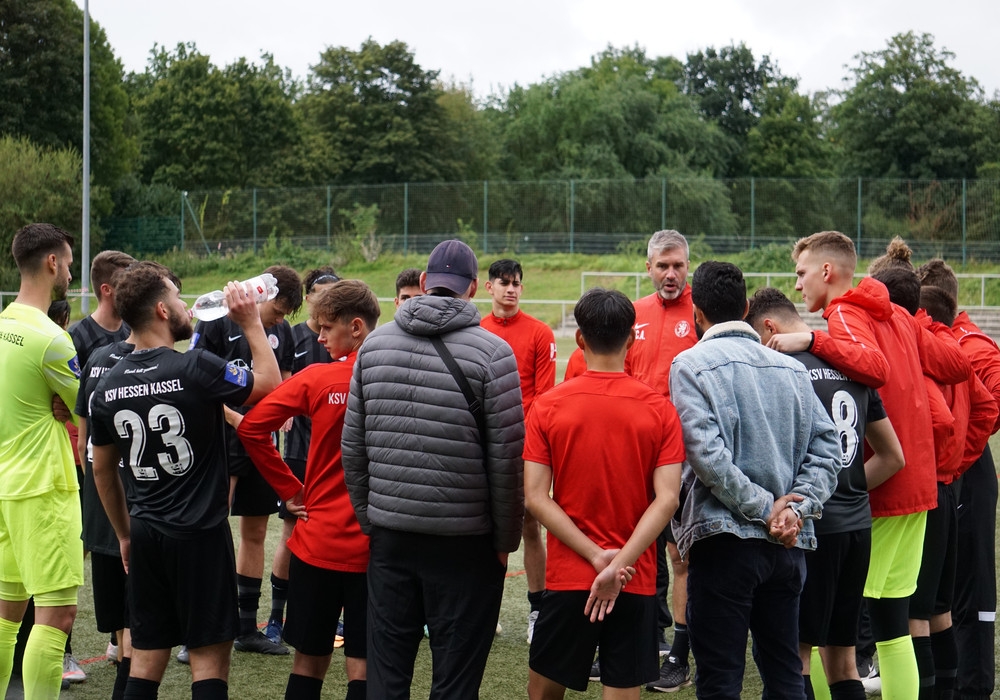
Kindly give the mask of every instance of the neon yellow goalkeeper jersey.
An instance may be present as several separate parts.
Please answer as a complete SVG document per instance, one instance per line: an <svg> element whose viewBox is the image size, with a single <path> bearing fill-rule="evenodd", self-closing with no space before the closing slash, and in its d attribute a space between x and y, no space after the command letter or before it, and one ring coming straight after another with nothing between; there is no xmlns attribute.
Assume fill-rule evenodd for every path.
<svg viewBox="0 0 1000 700"><path fill-rule="evenodd" d="M65 426L53 417L52 400L57 393L70 409L75 406L80 370L74 346L69 335L37 308L13 302L0 313L0 499L12 500L29 497L55 490L73 491L79 488L69 437Z"/></svg>

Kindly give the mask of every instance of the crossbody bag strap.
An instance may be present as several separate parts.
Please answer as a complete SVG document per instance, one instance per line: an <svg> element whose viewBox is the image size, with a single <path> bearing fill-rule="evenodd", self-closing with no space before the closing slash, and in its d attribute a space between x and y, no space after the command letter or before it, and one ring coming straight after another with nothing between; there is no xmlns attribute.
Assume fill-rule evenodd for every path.
<svg viewBox="0 0 1000 700"><path fill-rule="evenodd" d="M475 395L467 378L462 372L453 356L439 336L430 336L429 339L436 350L453 376L466 400L468 405L468 409L472 414L478 427L484 459L486 456L487 446L485 418L482 404Z"/></svg>

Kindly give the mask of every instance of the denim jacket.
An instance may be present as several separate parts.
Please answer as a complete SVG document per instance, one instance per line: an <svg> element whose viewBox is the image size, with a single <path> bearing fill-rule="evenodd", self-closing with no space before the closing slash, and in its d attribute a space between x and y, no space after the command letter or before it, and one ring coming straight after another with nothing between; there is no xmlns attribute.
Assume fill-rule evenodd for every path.
<svg viewBox="0 0 1000 700"><path fill-rule="evenodd" d="M699 343L675 357L670 374L670 392L682 424L687 457L682 474L680 525L674 522L674 532L682 557L698 539L726 532L744 539L754 538L777 542L770 534L766 522L776 498L792 492L805 497L793 507L805 521L796 547L813 550L816 544L812 520L821 517L822 505L835 489L842 460L836 429L815 393L803 364L761 345L759 336L744 321L719 323L708 329Z"/></svg>

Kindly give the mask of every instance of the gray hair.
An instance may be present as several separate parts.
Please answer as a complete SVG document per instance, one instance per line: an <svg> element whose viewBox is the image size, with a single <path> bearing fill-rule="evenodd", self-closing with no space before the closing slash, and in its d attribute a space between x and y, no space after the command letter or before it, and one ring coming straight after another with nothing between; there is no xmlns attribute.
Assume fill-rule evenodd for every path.
<svg viewBox="0 0 1000 700"><path fill-rule="evenodd" d="M654 233L648 242L647 251L647 259L651 260L655 254L659 254L665 251L683 247L686 259L690 257L688 241L682 234L675 230L662 230Z"/></svg>

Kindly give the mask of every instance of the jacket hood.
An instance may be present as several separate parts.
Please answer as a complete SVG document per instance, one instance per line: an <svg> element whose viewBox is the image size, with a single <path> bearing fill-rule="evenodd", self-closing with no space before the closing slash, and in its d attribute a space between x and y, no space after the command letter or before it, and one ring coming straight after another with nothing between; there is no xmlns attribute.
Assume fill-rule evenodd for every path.
<svg viewBox="0 0 1000 700"><path fill-rule="evenodd" d="M863 308L877 321L884 321L889 319L893 312L888 291L884 284L870 277L864 277L858 285L832 301L824 313L824 318L828 318L838 303L851 304Z"/></svg>
<svg viewBox="0 0 1000 700"><path fill-rule="evenodd" d="M480 325L481 319L479 311L471 301L448 297L423 295L410 299L399 307L394 316L394 320L398 326L406 332L418 336L433 336L440 335L463 328Z"/></svg>

